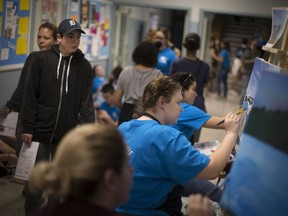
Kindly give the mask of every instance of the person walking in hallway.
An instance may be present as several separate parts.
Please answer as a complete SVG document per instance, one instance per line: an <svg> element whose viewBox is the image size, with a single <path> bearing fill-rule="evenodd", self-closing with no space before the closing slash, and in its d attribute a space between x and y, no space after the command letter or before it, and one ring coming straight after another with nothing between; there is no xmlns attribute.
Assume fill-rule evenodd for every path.
<svg viewBox="0 0 288 216"><path fill-rule="evenodd" d="M197 86L196 88L197 96L193 104L193 105L197 107L203 111L206 112L205 100L204 95L204 89L209 81L209 65L205 62L199 59L196 51L200 49L200 36L195 33L188 33L185 38L183 45L187 51L187 55L178 59L173 62L171 69L170 76L178 72L187 72L194 75L197 81ZM192 138L192 142L198 142L200 136L201 130L199 130L194 133Z"/></svg>
<svg viewBox="0 0 288 216"><path fill-rule="evenodd" d="M25 79L28 79L30 69L27 68L31 66L31 62L34 58L39 52L32 52L28 57L24 66L21 72L17 87L9 100L0 110L0 116L6 117L11 111L19 112L18 118L16 136L16 142L15 147L16 153L18 156L22 145L22 141L20 137L23 129L22 123L21 118L22 120L22 113L20 113L23 96L24 87ZM38 30L37 39L37 44L40 51L50 49L53 45L57 43L57 26L52 23L48 22L41 24Z"/></svg>
<svg viewBox="0 0 288 216"><path fill-rule="evenodd" d="M230 56L230 45L228 41L224 41L222 39L220 44L221 50L219 55L212 55L213 58L217 60L220 64L220 66L219 70L217 74L217 79L216 88L218 96L219 97L223 96L223 98L227 98L228 88L227 80L228 76L228 72L229 73L231 69ZM221 84L223 84L223 91L222 90Z"/></svg>
<svg viewBox="0 0 288 216"><path fill-rule="evenodd" d="M163 27L158 30L153 38L156 38L156 42L157 41L161 42L161 45L158 56L158 62L156 67L165 75L169 75L172 64L177 57L176 56L172 48L173 45L170 40L171 34L169 30L167 28Z"/></svg>
<svg viewBox="0 0 288 216"><path fill-rule="evenodd" d="M155 77L163 76L160 70L156 69L157 60L160 44L159 42L143 41L137 45L132 54L132 58L135 64L136 65L126 67L120 74L115 93L115 103L120 110L118 125L119 125L125 121L128 121L132 119L132 115L136 104L139 98L142 97L145 86L152 81ZM124 94L124 102L122 105L122 98Z"/></svg>
<svg viewBox="0 0 288 216"><path fill-rule="evenodd" d="M91 122L95 122L92 95L92 69L90 63L84 58L84 54L78 48L80 43L81 33L85 33L74 19L65 19L59 24L57 38L60 45L55 45L49 50L39 52L30 62L31 66L28 67L29 79L26 80L22 107L23 107L23 131L21 137L25 145L33 145L32 141L39 142L39 146L36 159L37 162L44 160L48 161L55 153L58 143L67 132L79 124ZM41 193L35 194L30 192L26 183L25 204L25 210L28 215L31 211L40 206L42 202Z"/></svg>

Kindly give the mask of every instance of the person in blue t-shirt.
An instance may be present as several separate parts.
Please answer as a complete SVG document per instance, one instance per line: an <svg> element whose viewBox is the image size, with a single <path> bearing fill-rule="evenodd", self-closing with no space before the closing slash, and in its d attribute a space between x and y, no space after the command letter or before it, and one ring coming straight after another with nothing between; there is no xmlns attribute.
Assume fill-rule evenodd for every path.
<svg viewBox="0 0 288 216"><path fill-rule="evenodd" d="M97 114L98 122L98 123L102 124L100 123L108 124L116 126L118 125L118 120L120 111L118 107L117 106L113 104L114 100L114 92L115 90L112 84L105 84L101 89L102 97L104 98L104 102L99 106Z"/></svg>
<svg viewBox="0 0 288 216"><path fill-rule="evenodd" d="M95 65L92 69L94 77L93 78L92 92L93 96L93 100L94 108L96 108L104 101L102 96L100 92L102 85L106 82L105 73L105 72L102 66L98 65Z"/></svg>
<svg viewBox="0 0 288 216"><path fill-rule="evenodd" d="M156 40L161 42L161 46L158 55L158 62L156 68L160 70L164 75L169 75L169 72L172 65L173 61L177 58L174 51L171 48L173 44L170 41L170 32L167 28L163 27L158 31L155 33Z"/></svg>
<svg viewBox="0 0 288 216"><path fill-rule="evenodd" d="M183 101L181 104L182 111L179 116L176 124L170 126L180 131L185 135L187 139L191 141L191 137L194 131L196 131L203 127L209 128L220 129L225 129L224 124L217 125L223 118L219 117L215 117L208 114L196 107L192 105L194 101L197 96L196 89L197 86L196 82L196 78L191 74L187 72L178 72L173 74L171 78L180 84L182 89ZM222 195L222 190L217 186L216 186L208 180L198 179L195 178L185 186L181 196L188 196L189 194L193 194L200 193L204 195L211 191L215 191L209 198L214 201L219 203L221 199Z"/></svg>
<svg viewBox="0 0 288 216"><path fill-rule="evenodd" d="M197 84L195 76L187 72L178 72L174 74L170 77L181 85L183 97L183 103L181 103L181 107L183 111L180 114L176 124L172 125L171 126L180 131L185 135L187 139L190 139L194 132L198 130L203 127L217 129L225 129L224 124L216 124L225 118L223 117L219 117L213 116L192 105L194 101L197 96L196 87L197 89Z"/></svg>
<svg viewBox="0 0 288 216"><path fill-rule="evenodd" d="M215 54L211 57L213 58L219 62L220 62L220 68L217 74L217 78L216 87L217 93L219 97L222 96L222 90L221 83L223 83L224 90L223 95L224 98L227 98L228 87L227 83L228 73L229 73L231 68L230 59L230 45L228 41L221 41L220 45L221 49L220 54L218 55Z"/></svg>
<svg viewBox="0 0 288 216"><path fill-rule="evenodd" d="M225 119L226 136L224 138L218 149L209 157L201 153L192 146L187 138L179 131L167 125L176 123L180 113L182 111L181 104L183 98L180 85L168 76L162 76L155 79L146 86L142 97L140 109L138 109L139 118L122 123L118 128L128 145L128 149L130 158L130 163L134 169L133 180L134 181L129 201L125 204L116 209L116 212L134 215L164 215L177 215L181 214L181 200L179 186L183 186L196 177L204 179L215 179L224 168L228 161L231 152L235 144L239 128L239 118L235 113L230 113Z"/></svg>

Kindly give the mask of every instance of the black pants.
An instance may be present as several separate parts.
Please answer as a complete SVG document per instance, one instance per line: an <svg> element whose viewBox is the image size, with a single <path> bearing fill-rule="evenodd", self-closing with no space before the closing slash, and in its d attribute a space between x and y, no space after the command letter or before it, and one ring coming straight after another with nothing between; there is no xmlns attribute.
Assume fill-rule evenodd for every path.
<svg viewBox="0 0 288 216"><path fill-rule="evenodd" d="M158 208L164 211L170 216L182 216L182 214L181 210L182 206L181 195L180 195L183 190L183 186L182 186L178 184L173 189L168 195L168 197L164 204Z"/></svg>
<svg viewBox="0 0 288 216"><path fill-rule="evenodd" d="M25 186L25 200L24 207L26 215L28 215L41 206L44 201L44 200L42 196L42 191L32 192L30 188L29 187L29 183L30 182L26 181ZM36 163L43 161L48 161L54 157L56 151L56 147L58 147L54 144L49 144L51 145L40 143L39 142L39 146L36 159Z"/></svg>

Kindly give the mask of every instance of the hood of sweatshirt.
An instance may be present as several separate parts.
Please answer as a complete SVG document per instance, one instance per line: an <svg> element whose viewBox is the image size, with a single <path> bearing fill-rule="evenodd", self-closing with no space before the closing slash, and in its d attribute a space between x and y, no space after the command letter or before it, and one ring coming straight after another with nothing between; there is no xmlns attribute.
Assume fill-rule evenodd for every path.
<svg viewBox="0 0 288 216"><path fill-rule="evenodd" d="M70 70L70 66L72 58L80 58L84 57L84 56L83 52L79 49L78 48L75 52L68 56L68 63L66 77L65 93L67 94L69 90L69 82L68 84ZM59 75L60 73L59 71L61 63L63 56L59 49L59 45L58 44L53 46L52 45L52 49L55 54L59 56L59 58L57 68L57 79L59 79Z"/></svg>

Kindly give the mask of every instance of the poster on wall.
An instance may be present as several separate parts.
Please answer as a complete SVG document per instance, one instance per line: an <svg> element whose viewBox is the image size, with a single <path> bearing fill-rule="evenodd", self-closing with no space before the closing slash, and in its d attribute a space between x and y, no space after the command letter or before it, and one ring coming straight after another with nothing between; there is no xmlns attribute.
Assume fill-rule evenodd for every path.
<svg viewBox="0 0 288 216"><path fill-rule="evenodd" d="M79 10L79 18L78 20L82 28L86 34L81 36L81 42L79 47L85 55L88 60L93 61L100 59L104 59L108 58L109 45L110 41L110 35L111 15L112 17L111 10L111 6L109 3L90 0L81 0L77 1L73 0L75 1L71 1L71 4L69 13L71 18L75 18L75 11L73 11L73 7L74 9L77 2L81 10Z"/></svg>
<svg viewBox="0 0 288 216"><path fill-rule="evenodd" d="M30 2L30 0L16 0L6 1L0 0L0 24L1 22L0 31L0 71L4 71L18 69L22 67L26 59L28 51L29 33Z"/></svg>
<svg viewBox="0 0 288 216"><path fill-rule="evenodd" d="M80 3L78 2L81 0L71 0L70 8L69 13L70 11L70 18L74 19L75 20L79 20L79 7Z"/></svg>
<svg viewBox="0 0 288 216"><path fill-rule="evenodd" d="M79 21L82 29L84 30L88 30L89 28L89 16L90 2L87 0L81 0L81 4L80 19Z"/></svg>
<svg viewBox="0 0 288 216"><path fill-rule="evenodd" d="M249 117L235 161L227 179L227 183L221 200L222 206L234 215L254 215L252 216L288 215L288 210L287 206L288 200L287 192L288 172L286 172L288 161L288 144L287 146L288 134L287 124L288 118L288 85L288 75L286 74L267 71L263 71L255 97L254 104Z"/></svg>
<svg viewBox="0 0 288 216"><path fill-rule="evenodd" d="M49 22L57 24L57 19L58 5L59 1L57 0L42 0L41 5L41 23Z"/></svg>

